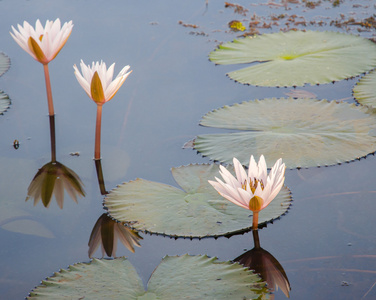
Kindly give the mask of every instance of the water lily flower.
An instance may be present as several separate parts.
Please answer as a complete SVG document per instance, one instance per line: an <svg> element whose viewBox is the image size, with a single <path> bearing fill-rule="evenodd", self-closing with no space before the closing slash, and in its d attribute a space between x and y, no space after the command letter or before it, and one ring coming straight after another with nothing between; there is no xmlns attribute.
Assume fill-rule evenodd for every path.
<svg viewBox="0 0 376 300"><path fill-rule="evenodd" d="M13 34L11 31L10 33L14 40L18 43L20 47L32 56L36 60L43 64L46 84L47 95L49 111L49 116L54 115L54 112L48 63L55 58L67 41L71 33L73 26L72 21L66 22L61 28L61 23L59 17L54 21L46 21L45 27L43 27L39 19L36 22L35 28L31 26L28 22L24 21L23 26L18 25L18 31L12 26Z"/></svg>
<svg viewBox="0 0 376 300"><path fill-rule="evenodd" d="M36 60L43 64L47 64L55 58L67 41L71 33L73 26L72 21L66 22L61 28L61 23L59 17L54 21L46 21L45 27L43 27L39 19L36 21L35 30L28 22L24 21L23 26L18 25L18 31L12 26L13 33L10 33L13 38L20 46L23 49L28 53Z"/></svg>
<svg viewBox="0 0 376 300"><path fill-rule="evenodd" d="M136 231L126 227L123 223L119 223L110 218L105 212L99 218L93 228L88 244L89 248L88 253L90 259L101 244L102 258L106 252L108 257L115 257L116 255L117 246L118 238L125 247L134 253L135 251L134 246L141 247L139 240L143 239Z"/></svg>
<svg viewBox="0 0 376 300"><path fill-rule="evenodd" d="M284 183L285 165L282 161L282 159L278 159L267 176L267 167L264 156L262 154L257 165L252 154L250 161L247 174L240 162L235 158L233 158L234 168L236 174L236 178L224 167L220 165L220 173L224 181L224 182L215 176L216 181L208 181L217 191L223 197L237 205L250 210L253 212L253 227L254 229L258 228L258 213L263 209L268 206L277 195L281 189Z"/></svg>
<svg viewBox="0 0 376 300"><path fill-rule="evenodd" d="M106 65L103 61L99 62L92 62L92 65L86 65L82 59L80 64L82 75L75 64L73 67L75 75L79 83L88 95L97 105L97 119L96 124L95 147L95 158L96 160L100 159L100 138L102 107L103 104L111 100L125 81L132 71L128 71L130 67L129 65L125 66L113 80L115 62L107 69Z"/></svg>

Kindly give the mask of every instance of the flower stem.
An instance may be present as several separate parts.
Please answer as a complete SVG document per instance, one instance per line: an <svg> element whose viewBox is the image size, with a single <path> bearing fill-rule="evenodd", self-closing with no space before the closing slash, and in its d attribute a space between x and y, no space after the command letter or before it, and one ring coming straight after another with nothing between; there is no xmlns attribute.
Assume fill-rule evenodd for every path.
<svg viewBox="0 0 376 300"><path fill-rule="evenodd" d="M94 159L96 160L100 160L100 152L101 134L101 126L102 108L102 104L97 104L97 110L96 123L95 142L95 148Z"/></svg>
<svg viewBox="0 0 376 300"><path fill-rule="evenodd" d="M253 212L253 225L252 229L254 230L258 230L258 213L260 212Z"/></svg>
<svg viewBox="0 0 376 300"><path fill-rule="evenodd" d="M260 243L259 239L258 230L253 229L252 231L253 235L254 243L254 247L255 249L259 249L260 247Z"/></svg>
<svg viewBox="0 0 376 300"><path fill-rule="evenodd" d="M45 79L47 95L48 106L49 114L51 116L55 115L54 114L54 108L52 95L50 79L49 73L48 64L43 64Z"/></svg>

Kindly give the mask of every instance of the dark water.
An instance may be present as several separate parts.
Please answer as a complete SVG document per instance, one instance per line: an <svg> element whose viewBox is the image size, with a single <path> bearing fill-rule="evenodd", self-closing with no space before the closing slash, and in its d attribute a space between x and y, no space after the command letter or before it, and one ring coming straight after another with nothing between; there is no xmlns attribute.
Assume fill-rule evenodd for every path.
<svg viewBox="0 0 376 300"><path fill-rule="evenodd" d="M210 162L190 149L182 149L182 145L200 133L214 133L213 129L198 126L199 119L207 112L224 105L255 99L284 96L290 89L252 87L234 83L224 75L235 66L216 66L208 61L207 54L216 47L219 41L230 41L240 34L228 32L227 23L233 19L248 20L253 13L264 16L283 13L304 15L307 20L326 20L327 26L311 25L308 29L347 31L327 24L343 15L365 18L376 12L372 1L346 1L335 9L327 0L313 10L290 3L287 11L282 7L262 5L251 6L247 1L238 1L249 10L244 17L225 7L222 1L181 1L34 1L2 0L0 4L0 49L11 58L11 69L0 78L0 87L12 100L11 108L0 119L0 241L0 299L21 299L44 278L73 263L89 261L87 244L93 226L103 210L93 159L95 114L96 107L80 87L71 68L82 59L87 63L102 59L109 65L116 61L115 73L129 63L133 72L114 98L104 106L102 129L102 165L107 190L137 177L175 185L169 168L192 163ZM373 155L364 159L339 166L286 171L286 183L293 193L294 203L288 214L260 231L261 246L273 255L284 268L291 285L290 299L376 299L376 236L375 229L376 194L374 173L376 161ZM66 45L50 66L56 118L57 159L77 173L83 181L87 195L76 204L67 195L61 211L54 201L48 210L40 203L34 207L31 201L25 202L27 188L38 169L50 160L50 145L46 98L42 66L36 62L13 41L9 34L10 28L26 20L33 24L37 18L55 20L58 16L63 22L74 20L73 32ZM127 256L140 274L145 284L154 269L165 255L205 254L229 261L253 247L252 234L248 233L230 239L178 240L143 234L141 245L134 254L120 245L116 255ZM351 88L359 78L327 85L303 87L307 91L315 93L318 98L352 100ZM28 228L25 219L39 223L40 228ZM178 25L179 21L200 26L196 29ZM360 34L366 37L373 37L375 29ZM284 293L277 291L275 299L285 299ZM16 138L21 146L16 151L12 146ZM276 32L280 27L274 27L260 32ZM350 32L357 33L357 27L351 27ZM79 152L80 156L71 156L70 152Z"/></svg>

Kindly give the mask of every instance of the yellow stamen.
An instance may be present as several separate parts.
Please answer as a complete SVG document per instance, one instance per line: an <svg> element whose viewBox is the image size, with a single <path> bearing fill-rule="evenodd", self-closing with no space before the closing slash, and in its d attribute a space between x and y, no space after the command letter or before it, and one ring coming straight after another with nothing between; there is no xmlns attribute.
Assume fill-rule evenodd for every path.
<svg viewBox="0 0 376 300"><path fill-rule="evenodd" d="M41 36L40 34L39 40L42 41L43 37L43 33Z"/></svg>

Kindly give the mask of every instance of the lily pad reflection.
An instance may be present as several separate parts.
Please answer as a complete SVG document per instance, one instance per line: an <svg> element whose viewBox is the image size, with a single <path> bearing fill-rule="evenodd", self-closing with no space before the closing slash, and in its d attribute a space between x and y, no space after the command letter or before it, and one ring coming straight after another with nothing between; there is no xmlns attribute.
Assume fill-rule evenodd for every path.
<svg viewBox="0 0 376 300"><path fill-rule="evenodd" d="M0 114L3 114L10 106L11 102L8 96L2 91L0 91Z"/></svg>
<svg viewBox="0 0 376 300"><path fill-rule="evenodd" d="M0 52L0 76L2 76L10 67L10 60L8 56L3 53Z"/></svg>
<svg viewBox="0 0 376 300"><path fill-rule="evenodd" d="M68 270L63 270L42 281L41 285L37 287L32 291L27 299L123 299L162 299L166 300L179 299L207 299L228 300L259 299L263 295L268 296L267 288L258 275L238 264L233 264L229 262L218 262L216 258L210 258L206 256L194 256L185 255L181 256L166 256L152 274L147 285L146 292L141 279L132 265L126 258L119 258L111 260L101 260L95 259L90 263L80 263L70 266Z"/></svg>
<svg viewBox="0 0 376 300"><path fill-rule="evenodd" d="M312 84L322 84L340 80L359 75L374 68L376 64L376 45L370 40L353 35L335 32L297 31L288 31L248 37L220 45L218 49L210 53L209 59L217 64L253 64L242 69L228 73L229 77L241 83L262 86L302 86L307 83Z"/></svg>
<svg viewBox="0 0 376 300"><path fill-rule="evenodd" d="M282 99L271 98L267 99L251 101L224 107L208 113L201 120L200 125L211 127L235 130L240 132L199 135L194 142L194 149L213 160L229 164L235 156L243 165L247 165L251 154L258 158L262 153L265 157L268 165L272 165L277 159L282 158L288 168L299 168L332 165L354 160L372 153L376 150L376 115L369 108L346 103L329 102L325 100L281 98Z"/></svg>
<svg viewBox="0 0 376 300"><path fill-rule="evenodd" d="M213 180L219 173L219 166L214 164L208 165L189 165L172 169L172 174L176 182L180 185L182 189L156 182L140 179L122 184L113 190L106 196L104 203L110 215L121 222L127 222L128 226L141 231L179 237L197 237L220 236L233 234L247 230L252 226L252 212L240 207L221 197L208 182L209 179ZM281 216L288 210L291 200L290 191L285 186L276 198L259 215L259 224L265 224ZM231 166L228 171L234 172Z"/></svg>

